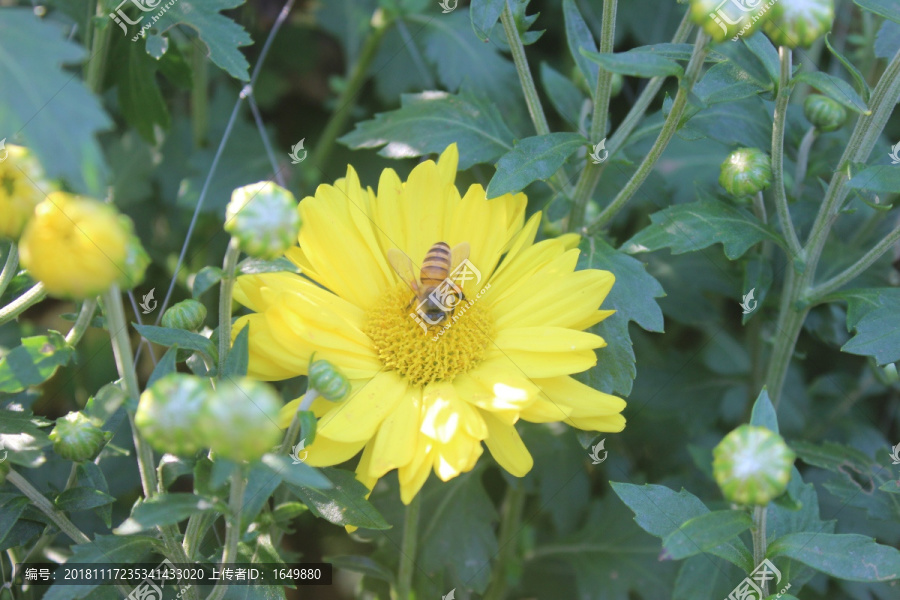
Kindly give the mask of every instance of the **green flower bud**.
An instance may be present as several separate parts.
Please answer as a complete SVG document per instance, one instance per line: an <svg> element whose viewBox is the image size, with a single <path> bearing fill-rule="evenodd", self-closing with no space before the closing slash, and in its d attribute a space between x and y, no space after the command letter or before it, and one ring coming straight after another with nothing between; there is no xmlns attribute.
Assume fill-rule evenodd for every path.
<svg viewBox="0 0 900 600"><path fill-rule="evenodd" d="M350 391L350 384L344 375L335 367L329 362L325 360L318 360L311 362L309 368L309 385L318 392L323 397L330 401L339 401L344 399Z"/></svg>
<svg viewBox="0 0 900 600"><path fill-rule="evenodd" d="M161 323L163 327L172 328L183 329L191 331L195 331L201 328L207 315L207 310L203 304L193 299L189 299L177 303L165 311L162 318Z"/></svg>
<svg viewBox="0 0 900 600"><path fill-rule="evenodd" d="M713 474L723 494L729 501L744 505L765 505L784 492L791 477L791 471L796 455L786 444L781 436L763 427L743 425L728 434L713 450Z"/></svg>
<svg viewBox="0 0 900 600"><path fill-rule="evenodd" d="M762 0L738 0L724 3L720 0L690 0L690 14L692 21L701 26L717 43L740 36L750 35L760 28L763 22L769 18L770 10L766 1Z"/></svg>
<svg viewBox="0 0 900 600"><path fill-rule="evenodd" d="M804 102L804 110L806 118L819 130L825 132L833 131L842 127L847 118L847 112L845 108L836 101L826 96L819 94L810 94Z"/></svg>
<svg viewBox="0 0 900 600"><path fill-rule="evenodd" d="M834 17L834 0L779 0L771 9L771 16L764 24L764 30L774 44L790 48L807 47L830 30Z"/></svg>
<svg viewBox="0 0 900 600"><path fill-rule="evenodd" d="M191 456L206 445L199 424L202 408L213 392L205 380L194 376L178 373L172 373L161 378L142 393L135 417L135 424L153 448L161 452L182 456Z"/></svg>
<svg viewBox="0 0 900 600"><path fill-rule="evenodd" d="M283 402L271 386L248 378L233 380L227 379L220 382L215 392L204 406L201 423L204 438L211 449L219 456L236 461L256 461L281 441L283 433L278 424L278 415Z"/></svg>
<svg viewBox="0 0 900 600"><path fill-rule="evenodd" d="M729 155L721 165L719 182L728 193L736 197L743 197L755 194L769 187L772 179L772 173L769 156L761 150L754 148L740 148Z"/></svg>
<svg viewBox="0 0 900 600"><path fill-rule="evenodd" d="M235 189L226 210L225 230L237 239L241 250L252 257L271 260L279 257L297 241L301 223L296 200L291 192L271 182L259 182Z"/></svg>
<svg viewBox="0 0 900 600"><path fill-rule="evenodd" d="M61 457L78 462L91 460L97 456L107 442L112 436L112 432L104 432L96 423L81 412L71 412L64 417L57 419L56 424L49 437L53 442L53 449Z"/></svg>

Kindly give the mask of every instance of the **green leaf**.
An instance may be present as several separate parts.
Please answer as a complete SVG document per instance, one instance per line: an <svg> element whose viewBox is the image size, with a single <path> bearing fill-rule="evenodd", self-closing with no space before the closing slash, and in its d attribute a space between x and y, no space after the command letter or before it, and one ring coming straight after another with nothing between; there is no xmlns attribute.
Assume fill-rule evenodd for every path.
<svg viewBox="0 0 900 600"><path fill-rule="evenodd" d="M194 276L192 284L192 298L197 299L207 291L221 280L223 273L221 268L213 266L204 267Z"/></svg>
<svg viewBox="0 0 900 600"><path fill-rule="evenodd" d="M507 0L472 0L470 7L470 18L473 30L480 40L484 42L489 41L489 34L498 20L505 4Z"/></svg>
<svg viewBox="0 0 900 600"><path fill-rule="evenodd" d="M840 579L865 582L886 581L900 578L900 552L895 548L876 543L874 539L862 535L801 532L784 536L771 543L768 548L767 557L771 558L785 556L794 559L819 571Z"/></svg>
<svg viewBox="0 0 900 600"><path fill-rule="evenodd" d="M711 200L702 200L697 202L673 206L651 215L652 224L635 235L622 246L623 250L631 254L652 251L668 247L675 254L697 251L717 243L722 243L727 257L732 260L739 258L752 246L763 240L770 240L782 246L782 240L773 230L747 211L721 201Z"/></svg>
<svg viewBox="0 0 900 600"><path fill-rule="evenodd" d="M574 83L545 63L541 63L540 71L542 84L546 94L557 113L573 126L578 127L583 105L586 98Z"/></svg>
<svg viewBox="0 0 900 600"><path fill-rule="evenodd" d="M334 487L331 481L321 471L302 462L295 464L291 457L271 454L267 454L260 460L269 470L277 475L284 481L293 485L307 488L324 489L329 489Z"/></svg>
<svg viewBox="0 0 900 600"><path fill-rule="evenodd" d="M764 67L772 84L768 89L774 89L780 78L780 63L778 51L766 35L751 35L749 36L744 36L740 39Z"/></svg>
<svg viewBox="0 0 900 600"><path fill-rule="evenodd" d="M59 367L68 364L76 350L67 344L64 337L56 331L49 331L47 335L22 338L22 343L0 359L0 392L11 393L21 392L28 387L38 385L51 378Z"/></svg>
<svg viewBox="0 0 900 600"><path fill-rule="evenodd" d="M480 469L459 476L450 482L431 488L423 501L428 506L433 506L419 526L421 534L421 549L418 561L420 568L431 574L440 574L448 567L458 579L465 582L477 592L483 593L490 581L490 571L484 568L497 553L498 545L492 524L498 519L493 503L483 487Z"/></svg>
<svg viewBox="0 0 900 600"><path fill-rule="evenodd" d="M31 8L5 8L0 11L0 93L0 132L22 132L25 144L35 152L48 176L64 178L77 192L98 194L102 197L107 175L102 151L95 137L98 131L109 129L112 124L97 98L87 90L80 78L65 70L61 66L78 64L87 57L83 47L64 39L62 25L36 17Z"/></svg>
<svg viewBox="0 0 900 600"><path fill-rule="evenodd" d="M763 387L754 404L752 410L750 424L759 427L764 427L778 434L779 430L776 411L770 399L767 389Z"/></svg>
<svg viewBox="0 0 900 600"><path fill-rule="evenodd" d="M867 167L853 176L847 183L847 187L854 189L864 189L887 194L892 194L897 193L900 188L900 169L893 165L878 165Z"/></svg>
<svg viewBox="0 0 900 600"><path fill-rule="evenodd" d="M886 20L882 24L876 37L874 48L875 57L888 59L892 58L900 49L900 24L892 21Z"/></svg>
<svg viewBox="0 0 900 600"><path fill-rule="evenodd" d="M626 52L605 54L588 50L581 48L580 53L590 60L597 63L607 70L612 72L635 77L650 78L659 76L663 77L672 76L681 77L684 72L683 68L675 61L666 57L637 49L630 50Z"/></svg>
<svg viewBox="0 0 900 600"><path fill-rule="evenodd" d="M352 555L343 556L325 557L324 560L332 564L335 569L344 569L365 575L369 577L373 577L392 584L394 580L394 572L385 566L369 557Z"/></svg>
<svg viewBox="0 0 900 600"><path fill-rule="evenodd" d="M619 497L635 514L635 522L643 529L652 535L664 539L668 537L687 521L711 512L699 498L684 489L677 493L664 486L648 484L641 486L618 482L610 482L613 490ZM736 539L732 542L727 542L706 551L730 562L747 572L752 571L752 556L740 539Z"/></svg>
<svg viewBox="0 0 900 600"><path fill-rule="evenodd" d="M593 96L597 87L599 69L597 65L589 60L582 53L582 49L596 53L598 49L592 33L582 16L575 0L563 0L563 13L566 30L567 43L574 62L582 73Z"/></svg>
<svg viewBox="0 0 900 600"><path fill-rule="evenodd" d="M307 446L313 443L315 439L317 430L317 419L314 412L309 410L299 412L298 417L300 422L302 439Z"/></svg>
<svg viewBox="0 0 900 600"><path fill-rule="evenodd" d="M750 319L761 312L760 309L763 305L773 282L773 269L771 261L767 260L760 255L752 254L746 260L744 271L743 288L749 294L752 289L754 295L753 302L755 302L755 308L749 313L742 314L742 324L746 324Z"/></svg>
<svg viewBox="0 0 900 600"><path fill-rule="evenodd" d="M854 0L855 3L862 8L897 23L900 23L900 6L893 0Z"/></svg>
<svg viewBox="0 0 900 600"><path fill-rule="evenodd" d="M289 483L285 486L308 506L312 513L336 525L344 526L348 525L377 530L391 528L382 515L366 500L369 490L355 478L354 473L345 470L333 468L319 469L334 486L329 489L316 489L298 486Z"/></svg>
<svg viewBox="0 0 900 600"><path fill-rule="evenodd" d="M863 101L868 103L870 97L871 91L865 79L858 69L851 62L832 46L829 39L830 34L826 34L824 41L829 50L853 77L857 89L862 96Z"/></svg>
<svg viewBox="0 0 900 600"><path fill-rule="evenodd" d="M847 353L874 357L879 366L900 361L900 314L897 310L900 300L900 288L873 288L869 289L842 291L830 297L837 299L842 299L848 301L847 322L848 331L855 330L856 334L840 349Z"/></svg>
<svg viewBox="0 0 900 600"><path fill-rule="evenodd" d="M147 382L147 388L151 387L156 381L168 375L177 371L177 364L178 345L176 344L167 349L165 353L156 365Z"/></svg>
<svg viewBox="0 0 900 600"><path fill-rule="evenodd" d="M26 496L18 496L9 501L0 504L0 547L9 536L17 522L31 502ZM22 542L20 538L12 542L17 545Z"/></svg>
<svg viewBox="0 0 900 600"><path fill-rule="evenodd" d="M842 79L827 74L820 71L813 72L801 72L794 77L793 82L804 82L817 89L824 94L846 107L859 113L867 115L872 114L865 102L849 84Z"/></svg>
<svg viewBox="0 0 900 600"><path fill-rule="evenodd" d="M238 48L252 44L250 36L244 29L229 18L218 13L223 10L231 9L243 5L245 0L178 0L168 11L164 13L154 25L159 35L178 25L185 25L195 30L199 39L206 45L209 59L235 78L244 81L249 81L249 64Z"/></svg>
<svg viewBox="0 0 900 600"><path fill-rule="evenodd" d="M711 550L731 540L741 533L753 526L753 520L746 512L735 510L723 510L708 513L692 518L684 523L677 529L663 539L663 545L670 558L678 560Z"/></svg>
<svg viewBox="0 0 900 600"><path fill-rule="evenodd" d="M222 376L229 377L242 377L247 375L249 363L249 332L250 326L248 323L238 334L235 338L234 342L226 357L223 367Z"/></svg>
<svg viewBox="0 0 900 600"><path fill-rule="evenodd" d="M207 338L198 334L179 329L161 327L149 325L141 325L134 323L134 327L143 337L152 342L165 346L171 346L176 345L181 348L203 353L214 361L217 360L217 350L214 344Z"/></svg>
<svg viewBox="0 0 900 600"><path fill-rule="evenodd" d="M357 123L355 130L340 138L340 142L354 149L384 147L378 154L390 158L407 158L442 152L449 144L457 143L459 147L459 170L465 170L474 164L492 162L511 149L514 135L504 122L496 106L467 92L456 95L435 91L401 96L401 109L390 112L377 114L374 119Z"/></svg>
<svg viewBox="0 0 900 600"><path fill-rule="evenodd" d="M73 554L68 558L68 562L75 563L117 563L124 564L140 562L156 545L156 540L148 536L115 536L97 535L94 541L84 544L79 544L72 547ZM48 589L42 600L74 600L82 598L93 597L89 594L100 584L81 585L75 586L56 583Z"/></svg>
<svg viewBox="0 0 900 600"><path fill-rule="evenodd" d="M693 91L700 100L707 105L711 105L720 103L731 102L754 96L766 90L751 79L747 78L743 71L732 62L722 62L710 68L696 85Z"/></svg>
<svg viewBox="0 0 900 600"><path fill-rule="evenodd" d="M158 63L144 48L145 44L143 40L136 42L120 39L113 47L111 54L114 59L111 71L116 78L119 104L123 116L138 132L145 141L153 145L156 141L155 126L168 129L170 122L169 113L156 78Z"/></svg>
<svg viewBox="0 0 900 600"><path fill-rule="evenodd" d="M636 360L627 320L612 315L591 328L590 332L600 336L607 342L607 346L595 351L598 358L598 364L583 373L573 375L576 379L589 386L607 393L628 396L631 392L637 372L635 364Z"/></svg>
<svg viewBox="0 0 900 600"><path fill-rule="evenodd" d="M544 135L529 137L518 142L513 150L501 157L497 164L497 169L486 189L487 198L493 198L509 193L521 192L526 186L535 181L549 179L577 149L585 145L587 141L578 133L552 133Z"/></svg>
<svg viewBox="0 0 900 600"><path fill-rule="evenodd" d="M90 509L108 505L115 502L116 498L99 490L89 487L79 486L64 491L55 499L55 504L58 509L64 512L72 512Z"/></svg>
<svg viewBox="0 0 900 600"><path fill-rule="evenodd" d="M16 412L9 410L0 410L0 447L7 452L7 457L10 463L30 468L34 468L44 463L46 459L41 449L51 444L48 435L40 428L52 424L41 417L34 416L29 412Z"/></svg>
<svg viewBox="0 0 900 600"><path fill-rule="evenodd" d="M131 516L124 521L113 531L117 535L127 535L144 531L163 525L174 525L193 515L216 509L216 504L213 499L189 493L167 493L152 497L136 504L132 509ZM217 510L226 511L226 506L220 506Z"/></svg>

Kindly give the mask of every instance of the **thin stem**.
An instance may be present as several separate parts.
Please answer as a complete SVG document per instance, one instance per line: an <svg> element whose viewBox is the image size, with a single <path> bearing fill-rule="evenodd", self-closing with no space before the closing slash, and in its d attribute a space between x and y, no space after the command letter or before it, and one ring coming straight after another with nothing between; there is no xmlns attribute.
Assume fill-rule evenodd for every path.
<svg viewBox="0 0 900 600"><path fill-rule="evenodd" d="M370 66L376 54L384 35L389 28L390 22L374 26L365 42L347 83L337 100L337 110L332 114L315 146L311 159L311 164L314 173L321 173L327 164L336 139L344 129L355 105L355 99L367 78Z"/></svg>
<svg viewBox="0 0 900 600"><path fill-rule="evenodd" d="M590 137L590 141L594 143L606 137L606 133L612 84L612 72L599 67L597 87L595 95ZM613 53L617 8L617 0L603 0L603 9L599 53L608 54Z"/></svg>
<svg viewBox="0 0 900 600"><path fill-rule="evenodd" d="M652 171L657 161L678 129L688 102L688 97L700 74L708 49L709 36L701 30L697 35L692 55L669 113L657 138L647 155L631 178L614 199L600 214L596 221L588 227L587 233L594 233L610 222L622 207L630 200Z"/></svg>
<svg viewBox="0 0 900 600"><path fill-rule="evenodd" d="M224 367L227 354L231 346L231 311L236 265L240 252L236 238L231 238L223 262L223 273L220 285L219 308L219 338L218 377L224 372Z"/></svg>
<svg viewBox="0 0 900 600"><path fill-rule="evenodd" d="M200 44L194 44L192 49L191 62L193 77L193 84L191 92L191 104L192 130L194 146L198 148L205 146L208 132L209 115L208 64L205 47Z"/></svg>
<svg viewBox="0 0 900 600"><path fill-rule="evenodd" d="M809 298L819 300L842 287L861 274L884 254L900 241L900 226L897 226L871 249L852 265L837 275L813 288L807 294Z"/></svg>
<svg viewBox="0 0 900 600"><path fill-rule="evenodd" d="M80 312L73 326L66 336L66 342L71 346L76 346L87 329L89 327L98 304L96 298L89 298L83 302Z"/></svg>
<svg viewBox="0 0 900 600"><path fill-rule="evenodd" d="M417 549L419 516L421 505L421 494L417 494L406 508L400 563L398 571L396 600L411 600L412 584Z"/></svg>
<svg viewBox="0 0 900 600"><path fill-rule="evenodd" d="M244 466L242 465L234 470L232 477L229 504L229 517L226 524L226 536L222 559L222 564L228 565L234 562L237 557L238 544L241 536L241 517L243 498L246 483ZM227 585L218 584L206 599L209 600L221 600L227 590Z"/></svg>
<svg viewBox="0 0 900 600"><path fill-rule="evenodd" d="M90 58L86 66L85 82L90 90L97 94L101 92L106 68L107 54L113 24L107 19L98 20L101 25L93 24L90 18L88 22L89 30L93 30L91 42ZM98 1L96 5L96 16L105 17L103 10L103 3Z"/></svg>
<svg viewBox="0 0 900 600"><path fill-rule="evenodd" d="M809 154L817 136L816 127L810 127L805 134L798 149L797 162L795 170L794 181L792 192L794 199L799 198L803 188L803 182L807 174Z"/></svg>
<svg viewBox="0 0 900 600"><path fill-rule="evenodd" d="M27 497L31 500L32 504L51 519L59 528L64 533L75 542L81 544L91 542L90 538L82 532L61 512L57 510L49 500L16 471L12 469L7 473L7 480L22 492Z"/></svg>
<svg viewBox="0 0 900 600"><path fill-rule="evenodd" d="M530 116L538 135L545 135L550 133L549 126L541 104L525 54L524 47L519 36L515 21L509 6L508 0L504 0L504 7L501 13L501 21L518 75Z"/></svg>
<svg viewBox="0 0 900 600"><path fill-rule="evenodd" d="M505 596L508 584L507 579L507 570L510 559L514 556L517 548L516 542L526 496L524 489L520 486L511 486L507 489L498 539L501 546L498 558L492 570L491 584L484 596L484 600L502 600Z"/></svg>
<svg viewBox="0 0 900 600"><path fill-rule="evenodd" d="M754 196L753 201L754 214L763 224L767 224L768 220L767 213L762 192L760 191Z"/></svg>
<svg viewBox="0 0 900 600"><path fill-rule="evenodd" d="M0 325L1 325L16 318L27 309L43 300L46 296L46 292L42 283L38 283L12 302L4 307L0 308Z"/></svg>
<svg viewBox="0 0 900 600"><path fill-rule="evenodd" d="M795 275L794 269L788 268L785 272L785 279L778 319L774 334L774 344L766 370L766 386L773 404L777 408L780 401L782 389L798 337L808 312L808 308L798 308L795 301L799 287L798 281L802 279Z"/></svg>
<svg viewBox="0 0 900 600"><path fill-rule="evenodd" d="M759 565L765 559L767 548L766 530L767 506L754 506L753 516L754 526L752 530L752 534L754 561L754 565ZM768 596L768 589L767 582L763 582L763 596Z"/></svg>
<svg viewBox="0 0 900 600"><path fill-rule="evenodd" d="M255 122L259 131L266 153L271 165L276 182L282 187L287 187L282 170L278 165L272 146L265 128L263 120L258 106L252 93L248 96L248 102Z"/></svg>
<svg viewBox="0 0 900 600"><path fill-rule="evenodd" d="M286 433L280 448L279 454L286 454L293 446L301 427L300 423L299 414L309 409L314 400L320 395L314 388L308 388L298 408Z"/></svg>
<svg viewBox="0 0 900 600"><path fill-rule="evenodd" d="M4 294L9 284L17 273L18 261L18 254L17 243L10 241L7 257L3 268L0 272L0 298Z"/></svg>
<svg viewBox="0 0 900 600"><path fill-rule="evenodd" d="M792 50L782 45L779 49L780 65L780 73L774 113L771 146L771 160L773 176L773 188L775 205L781 227L787 241L792 260L802 259L803 252L792 221L790 216L784 184L784 140L787 111L791 90Z"/></svg>

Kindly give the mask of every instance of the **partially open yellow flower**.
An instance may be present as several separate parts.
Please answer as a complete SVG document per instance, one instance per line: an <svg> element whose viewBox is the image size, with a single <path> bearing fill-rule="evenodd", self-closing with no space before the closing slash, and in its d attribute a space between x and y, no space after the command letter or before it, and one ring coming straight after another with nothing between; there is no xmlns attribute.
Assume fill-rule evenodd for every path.
<svg viewBox="0 0 900 600"><path fill-rule="evenodd" d="M534 463L514 426L519 419L535 422L563 421L583 430L614 432L624 429L623 400L583 385L569 376L597 364L595 349L606 346L602 337L583 331L614 312L597 309L615 282L611 272L576 269L578 236L570 235L534 243L541 215L525 220L526 196L509 194L487 201L483 187L473 184L462 197L454 183L459 153L453 144L437 160L420 163L404 183L392 169L383 170L376 192L362 187L353 168L333 185L322 185L299 205L302 223L298 246L286 253L302 270L302 275L271 273L239 277L234 297L256 313L238 318L234 333L250 326L250 376L261 379L280 380L307 373L311 353L334 364L351 380L351 393L340 404L318 399L311 408L320 419L314 443L309 446L308 465L321 466L340 464L362 451L356 477L371 489L379 478L397 468L403 501L409 504L432 470L445 481L473 468L485 443L498 463L513 475L524 476ZM469 243L468 281L458 280L465 297L442 324L430 327L421 317L409 283L396 274L388 258L390 248L403 252L419 268L430 248L440 240L451 246ZM282 410L282 426L288 425L298 405L296 400Z"/></svg>
<svg viewBox="0 0 900 600"><path fill-rule="evenodd" d="M40 166L25 148L15 145L5 145L5 151L0 145L0 238L18 239L27 221L33 213L35 206L45 197L42 187L49 192Z"/></svg>
<svg viewBox="0 0 900 600"><path fill-rule="evenodd" d="M149 259L133 231L133 225L129 218L120 214L111 206L92 199L59 192L51 194L35 208L35 214L26 227L19 244L22 264L34 278L43 283L48 293L61 297L84 298L99 295L117 283L127 290L141 281Z"/></svg>

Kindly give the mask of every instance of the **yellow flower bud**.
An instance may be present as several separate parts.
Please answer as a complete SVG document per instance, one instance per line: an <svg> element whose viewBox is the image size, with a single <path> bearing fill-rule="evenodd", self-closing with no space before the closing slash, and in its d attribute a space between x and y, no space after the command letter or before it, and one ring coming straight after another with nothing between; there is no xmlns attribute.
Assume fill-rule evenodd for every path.
<svg viewBox="0 0 900 600"><path fill-rule="evenodd" d="M35 214L22 235L19 246L22 264L34 278L42 282L50 294L64 297L85 298L103 294L114 282L129 290L141 281L149 259L133 231L133 223L109 205L91 199L60 192L51 194L35 208Z"/></svg>
<svg viewBox="0 0 900 600"><path fill-rule="evenodd" d="M50 192L49 185L45 180L40 166L31 154L23 147L15 145L6 145L4 150L0 146L0 238L9 238L15 240L19 238L26 223L33 213L35 206L44 198L45 192Z"/></svg>

